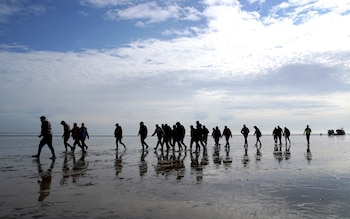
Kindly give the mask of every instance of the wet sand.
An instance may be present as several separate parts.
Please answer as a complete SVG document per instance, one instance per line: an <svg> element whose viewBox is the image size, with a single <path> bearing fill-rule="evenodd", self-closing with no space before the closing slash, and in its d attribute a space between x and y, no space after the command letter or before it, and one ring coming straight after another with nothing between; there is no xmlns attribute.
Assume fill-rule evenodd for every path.
<svg viewBox="0 0 350 219"><path fill-rule="evenodd" d="M125 137L124 142L127 146L127 151L120 147L117 154L113 137L92 137L87 142L89 149L85 156L78 149L74 155L63 153L63 139L54 136L54 146L58 157L52 163L49 149L45 146L39 162L30 156L36 152L39 141L38 137L0 137L0 168L1 174L0 187L0 218L160 218L347 218L350 214L350 176L349 153L350 141L348 136L337 136L332 137L312 135L310 147L311 154L307 153L305 136L292 136L290 154L286 153L284 144L281 153L274 153L274 145L272 136L262 136L261 156L256 155L255 140L253 136L249 137L248 153L245 154L242 136L234 136L229 151L223 146L217 151L211 138L206 153L202 150L197 154L184 152L154 153L156 138L146 138L151 148L142 152L138 137ZM190 142L187 136L185 143ZM225 145L222 138L220 144Z"/></svg>

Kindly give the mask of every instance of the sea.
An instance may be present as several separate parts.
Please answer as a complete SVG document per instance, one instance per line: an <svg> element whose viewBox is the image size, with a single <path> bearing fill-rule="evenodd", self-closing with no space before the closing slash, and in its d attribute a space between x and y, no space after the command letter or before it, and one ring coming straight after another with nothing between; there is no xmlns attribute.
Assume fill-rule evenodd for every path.
<svg viewBox="0 0 350 219"><path fill-rule="evenodd" d="M213 139L209 138L206 149L201 147L197 152L188 150L190 138L186 135L187 150L165 150L154 150L158 138L148 137L146 141L150 148L143 150L138 136L125 136L123 139L126 149L121 145L116 149L114 136L92 136L86 142L88 146L87 153L82 153L78 147L74 153L65 152L62 137L53 136L53 143L56 153L56 160L51 160L50 150L44 145L40 160L30 157L36 153L40 139L33 135L0 135L0 218L185 218L340 218L350 218L350 139L349 135L341 136L311 135L309 146L304 135L292 135L290 144L283 141L281 145L275 143L272 136L263 134L261 149L255 146L255 136L248 136L248 145L244 146L244 138L240 135L235 135L229 140L230 146L225 147L225 139L220 139L221 146L215 146Z"/></svg>

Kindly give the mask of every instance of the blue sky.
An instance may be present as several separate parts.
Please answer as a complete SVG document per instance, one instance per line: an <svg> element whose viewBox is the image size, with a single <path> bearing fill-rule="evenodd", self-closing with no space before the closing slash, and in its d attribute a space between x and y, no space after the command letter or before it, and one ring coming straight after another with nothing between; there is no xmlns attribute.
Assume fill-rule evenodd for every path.
<svg viewBox="0 0 350 219"><path fill-rule="evenodd" d="M243 0L207 0L197 1L175 0L167 1L119 0L2 0L0 7L0 132L37 133L40 128L39 116L46 115L52 124L54 133L59 134L63 131L59 121L65 120L70 124L84 122L92 134L112 134L116 121L123 126L125 134L136 134L141 120L153 131L154 124L182 122L187 128L197 120L210 127L227 125L237 134L244 123L251 128L256 125L265 133L271 133L274 126L289 127L293 133L302 133L307 123L316 132L325 132L330 128L336 129L343 126L347 130L350 123L350 28L350 1L310 0Z"/></svg>

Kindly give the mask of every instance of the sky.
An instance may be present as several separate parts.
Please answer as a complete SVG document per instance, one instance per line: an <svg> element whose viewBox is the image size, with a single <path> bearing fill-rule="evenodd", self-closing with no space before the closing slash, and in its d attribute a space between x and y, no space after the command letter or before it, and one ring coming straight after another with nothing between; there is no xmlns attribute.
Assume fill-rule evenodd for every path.
<svg viewBox="0 0 350 219"><path fill-rule="evenodd" d="M209 128L228 126L234 134L238 134L244 123L253 133L253 125L258 126L263 133L270 134L275 126L288 127L293 134L301 134L308 123L314 133L326 133L328 129L343 128L350 131L350 0L201 0L197 1L181 0L158 1L126 0L1 0L0 8L0 133L40 133L40 116L45 115L51 123L54 134L62 134L61 119L70 124L84 122L90 134L113 134L116 122L122 126L125 135L137 134L140 121L144 121L151 135L155 124L167 123L171 125L179 121L188 129L198 120Z"/></svg>

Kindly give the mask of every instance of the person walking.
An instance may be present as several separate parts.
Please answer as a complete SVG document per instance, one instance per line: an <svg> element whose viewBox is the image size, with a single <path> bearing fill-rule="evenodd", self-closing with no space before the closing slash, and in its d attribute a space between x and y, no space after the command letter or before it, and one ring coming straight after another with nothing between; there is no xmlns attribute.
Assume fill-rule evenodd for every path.
<svg viewBox="0 0 350 219"><path fill-rule="evenodd" d="M303 134L306 134L307 143L309 146L310 142L310 136L312 131L311 130L308 124L307 127L305 129Z"/></svg>
<svg viewBox="0 0 350 219"><path fill-rule="evenodd" d="M65 150L67 153L67 149L69 146L72 151L73 149L73 148L68 142L68 141L70 137L70 127L65 121L61 121L61 125L63 126L64 131L62 137L64 141Z"/></svg>
<svg viewBox="0 0 350 219"><path fill-rule="evenodd" d="M247 138L250 131L246 126L247 125L243 125L243 128L241 129L241 133L244 137L245 141L245 145L249 145L248 144Z"/></svg>
<svg viewBox="0 0 350 219"><path fill-rule="evenodd" d="M262 144L262 142L261 144L260 138L262 135L262 134L259 128L256 127L258 126L254 126L255 131L254 134L256 137L256 145L255 143L256 147L259 142L260 145L260 149Z"/></svg>
<svg viewBox="0 0 350 219"><path fill-rule="evenodd" d="M141 120L140 124L139 133L138 131L138 136L140 136L140 139L143 150L144 150L144 147L145 145L147 150L148 148L148 146L146 142L145 143L145 138L146 140L148 132L147 128Z"/></svg>
<svg viewBox="0 0 350 219"><path fill-rule="evenodd" d="M85 142L86 138L89 139L89 135L84 123L82 123L80 128L81 140L82 149L84 153L85 153L88 148L88 147Z"/></svg>
<svg viewBox="0 0 350 219"><path fill-rule="evenodd" d="M224 136L225 136L226 143L225 147L230 147L229 140L230 136L232 139L232 134L230 129L226 126L225 126L221 137Z"/></svg>
<svg viewBox="0 0 350 219"><path fill-rule="evenodd" d="M285 142L287 145L287 140L289 141L289 145L291 143L290 138L289 139L291 132L290 134L290 130L286 127L284 127L284 130L283 135L285 138Z"/></svg>
<svg viewBox="0 0 350 219"><path fill-rule="evenodd" d="M77 123L74 123L73 126L72 130L70 131L73 139L74 140L72 152L74 153L76 146L77 144L84 152L84 150L80 142L81 136L80 132L80 128L77 125Z"/></svg>
<svg viewBox="0 0 350 219"><path fill-rule="evenodd" d="M37 137L41 138L42 136L42 138L38 146L38 152L36 153L38 154L31 156L39 159L40 158L41 150L46 143L51 151L52 155L50 158L50 159L54 159L56 158L54 149L52 143L52 139L51 124L46 118L45 116L41 116L40 118L41 122L41 134Z"/></svg>
<svg viewBox="0 0 350 219"><path fill-rule="evenodd" d="M154 133L153 132L152 136L157 135L158 140L155 148L154 149L154 150L158 150L157 149L160 144L162 149L163 149L163 144L162 140L164 135L163 129L157 124L155 125L156 127Z"/></svg>
<svg viewBox="0 0 350 219"><path fill-rule="evenodd" d="M118 150L118 143L122 144L124 147L125 150L126 148L125 144L121 141L123 137L122 127L121 127L117 122L115 126L116 126L114 133L114 135L116 139L116 150Z"/></svg>

